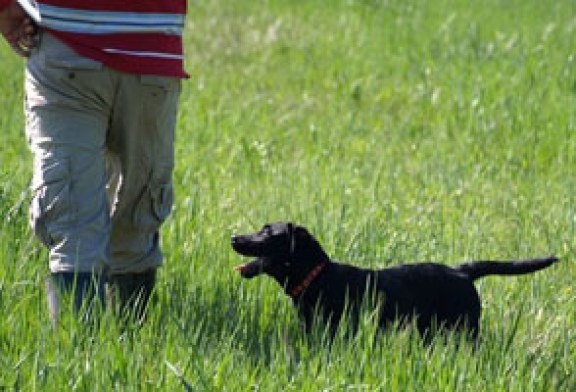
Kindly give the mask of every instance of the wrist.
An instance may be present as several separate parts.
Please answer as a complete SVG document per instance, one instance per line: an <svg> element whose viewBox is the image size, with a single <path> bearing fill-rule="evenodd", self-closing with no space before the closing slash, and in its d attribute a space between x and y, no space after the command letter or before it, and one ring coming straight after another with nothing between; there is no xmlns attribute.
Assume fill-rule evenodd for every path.
<svg viewBox="0 0 576 392"><path fill-rule="evenodd" d="M0 0L0 12L7 8L14 0Z"/></svg>

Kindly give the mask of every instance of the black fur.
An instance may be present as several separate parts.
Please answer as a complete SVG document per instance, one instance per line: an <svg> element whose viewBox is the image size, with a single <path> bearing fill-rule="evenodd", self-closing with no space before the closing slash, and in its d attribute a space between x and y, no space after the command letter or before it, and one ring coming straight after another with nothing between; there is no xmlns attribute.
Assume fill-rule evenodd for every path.
<svg viewBox="0 0 576 392"><path fill-rule="evenodd" d="M357 322L360 309L368 295L374 297L379 307L379 323L382 328L396 321L401 323L415 320L418 331L424 336L436 328L468 331L474 340L478 336L481 307L479 295L473 283L476 279L489 275L515 275L531 273L549 266L557 261L556 257L509 262L492 262L486 261L463 264L454 267L433 263L406 264L378 270L365 269L332 261L314 237L303 227L290 223L280 222L266 225L257 233L232 236L232 247L239 254L257 259L237 267L243 278L252 278L263 273L273 277L292 299L304 321L305 329L309 331L317 315L321 317L321 321L329 324L331 332L335 332L346 308L349 310L352 321Z"/></svg>

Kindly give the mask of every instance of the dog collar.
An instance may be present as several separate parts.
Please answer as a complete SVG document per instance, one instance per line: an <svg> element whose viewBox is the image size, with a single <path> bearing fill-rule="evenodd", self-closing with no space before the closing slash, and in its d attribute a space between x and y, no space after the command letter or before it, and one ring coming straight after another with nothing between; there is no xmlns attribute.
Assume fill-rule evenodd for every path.
<svg viewBox="0 0 576 392"><path fill-rule="evenodd" d="M317 277L327 264L327 262L322 262L324 263L319 264L313 269L309 273L303 280L299 285L290 290L290 295L295 298L299 296Z"/></svg>

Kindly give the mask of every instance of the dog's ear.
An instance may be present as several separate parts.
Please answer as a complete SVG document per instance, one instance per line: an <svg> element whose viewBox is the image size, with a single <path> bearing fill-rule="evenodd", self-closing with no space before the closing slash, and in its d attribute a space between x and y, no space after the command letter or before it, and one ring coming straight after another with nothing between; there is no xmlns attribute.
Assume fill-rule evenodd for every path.
<svg viewBox="0 0 576 392"><path fill-rule="evenodd" d="M317 261L322 260L328 260L327 254L325 253L317 239L303 226L295 225L292 227L291 244L291 253L294 257L297 254L305 254L306 257Z"/></svg>
<svg viewBox="0 0 576 392"><path fill-rule="evenodd" d="M311 237L307 230L302 226L295 224L289 221L286 225L287 236L289 243L289 249L290 255L294 255L297 245L304 242Z"/></svg>
<svg viewBox="0 0 576 392"><path fill-rule="evenodd" d="M287 232L287 236L289 243L289 255L293 255L295 248L295 226L293 223L289 222L286 224Z"/></svg>
<svg viewBox="0 0 576 392"><path fill-rule="evenodd" d="M296 251L296 247L302 245L306 244L311 238L313 238L305 227L291 223L289 225L290 251L291 255Z"/></svg>

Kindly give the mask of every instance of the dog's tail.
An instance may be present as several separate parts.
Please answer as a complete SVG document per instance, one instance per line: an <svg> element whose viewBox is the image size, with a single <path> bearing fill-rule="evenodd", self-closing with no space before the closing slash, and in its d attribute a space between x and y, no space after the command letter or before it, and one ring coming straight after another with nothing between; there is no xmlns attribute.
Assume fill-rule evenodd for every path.
<svg viewBox="0 0 576 392"><path fill-rule="evenodd" d="M462 264L454 268L458 271L468 276L472 281L488 275L519 275L531 273L546 268L560 260L557 257L552 256L544 258L515 261L500 262L492 261L481 261Z"/></svg>

